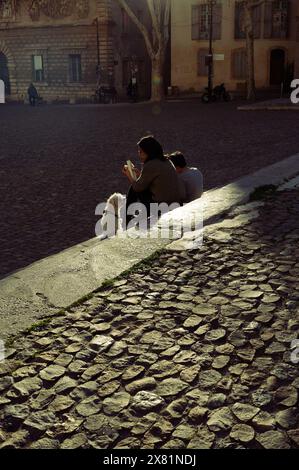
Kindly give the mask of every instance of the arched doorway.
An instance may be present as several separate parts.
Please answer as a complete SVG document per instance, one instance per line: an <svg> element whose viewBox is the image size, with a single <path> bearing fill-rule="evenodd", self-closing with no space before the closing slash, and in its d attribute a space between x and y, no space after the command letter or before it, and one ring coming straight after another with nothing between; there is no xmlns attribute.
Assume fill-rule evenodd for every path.
<svg viewBox="0 0 299 470"><path fill-rule="evenodd" d="M274 49L271 51L270 64L270 85L275 86L279 86L284 81L285 59L285 51L282 49Z"/></svg>
<svg viewBox="0 0 299 470"><path fill-rule="evenodd" d="M5 86L5 91L6 95L10 95L11 91L10 86L10 82L8 66L7 58L5 54L0 51L0 80L1 78L4 82Z"/></svg>

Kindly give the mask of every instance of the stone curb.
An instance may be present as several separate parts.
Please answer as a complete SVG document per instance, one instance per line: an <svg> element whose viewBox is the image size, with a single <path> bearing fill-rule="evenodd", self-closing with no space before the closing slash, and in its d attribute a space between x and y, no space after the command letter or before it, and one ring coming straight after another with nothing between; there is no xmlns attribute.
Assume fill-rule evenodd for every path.
<svg viewBox="0 0 299 470"><path fill-rule="evenodd" d="M115 237L108 240L101 241L95 238L70 248L62 252L39 261L0 280L0 323L1 339L7 339L10 335L15 335L28 328L34 323L52 315L72 305L102 286L107 279L113 279L169 244L169 239L158 239L142 238L138 239ZM299 153L272 165L264 168L250 175L244 177L224 187L208 191L204 194L202 198L172 212L172 219L179 223L183 213L193 217L203 212L203 222L205 226L217 221L232 209L247 202L250 194L257 187L270 184L278 186L295 176L299 175Z"/></svg>

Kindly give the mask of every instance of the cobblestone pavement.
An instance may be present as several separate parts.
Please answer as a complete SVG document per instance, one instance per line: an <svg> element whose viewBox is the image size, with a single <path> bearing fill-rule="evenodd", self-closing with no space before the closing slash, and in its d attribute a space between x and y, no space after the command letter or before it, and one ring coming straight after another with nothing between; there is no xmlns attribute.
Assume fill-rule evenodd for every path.
<svg viewBox="0 0 299 470"><path fill-rule="evenodd" d="M298 351L291 352L291 343L298 337L299 275L299 190L290 190L268 197L259 217L244 227L224 230L231 235L231 241L225 243L208 238L200 249L187 252L164 252L147 267L140 267L125 278L116 280L112 286L107 286L88 300L19 339L8 350L9 359L0 364L0 447L61 448L254 448L299 448L298 411Z"/></svg>
<svg viewBox="0 0 299 470"><path fill-rule="evenodd" d="M191 164L199 166L203 170L206 190L229 183L240 177L298 152L298 141L295 129L295 115L291 112L277 113L263 112L243 113L236 110L238 102L227 104L220 103L207 107L195 102L167 103L160 109L149 104L126 105L101 107L87 106L52 106L31 108L27 106L14 106L0 107L1 144L0 149L0 211L1 215L0 236L0 277L32 262L93 237L97 218L94 214L95 206L116 190L126 191L127 183L120 171L123 162L129 158L136 159L136 141L148 131L155 133L165 146L166 151L183 149Z"/></svg>

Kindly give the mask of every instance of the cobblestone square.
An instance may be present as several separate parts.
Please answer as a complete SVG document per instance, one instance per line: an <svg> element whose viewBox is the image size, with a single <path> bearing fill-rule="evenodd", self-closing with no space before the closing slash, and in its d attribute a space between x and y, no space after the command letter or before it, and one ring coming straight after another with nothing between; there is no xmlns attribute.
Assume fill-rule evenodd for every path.
<svg viewBox="0 0 299 470"><path fill-rule="evenodd" d="M226 235L221 240L209 232L201 249L184 252L163 252L147 266L142 266L98 291L88 300L35 328L12 344L7 352L8 360L0 364L0 448L185 449L249 448L282 449L298 448L298 365L298 346L299 266L299 204L298 189L268 195L257 218L237 228L222 228Z"/></svg>
<svg viewBox="0 0 299 470"><path fill-rule="evenodd" d="M237 112L238 102L213 104L207 107L196 101L164 103L161 107L147 104L104 106L40 106L33 109L27 106L0 106L1 145L0 150L0 211L1 215L0 236L0 277L45 257L93 237L97 218L94 214L96 205L115 191L127 192L127 182L121 174L121 167L128 158L137 161L136 143L146 132L154 133L164 146L167 152L179 149L183 151L191 165L197 166L203 171L205 190L224 185L244 175L297 153L296 115L292 112Z"/></svg>

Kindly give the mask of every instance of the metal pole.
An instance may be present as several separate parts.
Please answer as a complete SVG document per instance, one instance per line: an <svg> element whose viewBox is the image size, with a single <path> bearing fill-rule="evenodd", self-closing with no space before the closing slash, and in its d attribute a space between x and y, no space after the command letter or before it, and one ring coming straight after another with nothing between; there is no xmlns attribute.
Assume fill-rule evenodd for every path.
<svg viewBox="0 0 299 470"><path fill-rule="evenodd" d="M212 94L213 88L213 12L214 0L210 0L209 3L209 27L210 25L209 32L209 57L208 78L208 90L209 100L210 102Z"/></svg>
<svg viewBox="0 0 299 470"><path fill-rule="evenodd" d="M100 69L100 49L99 32L99 27L98 16L95 21L96 21L96 25L97 39L97 77L99 77Z"/></svg>

